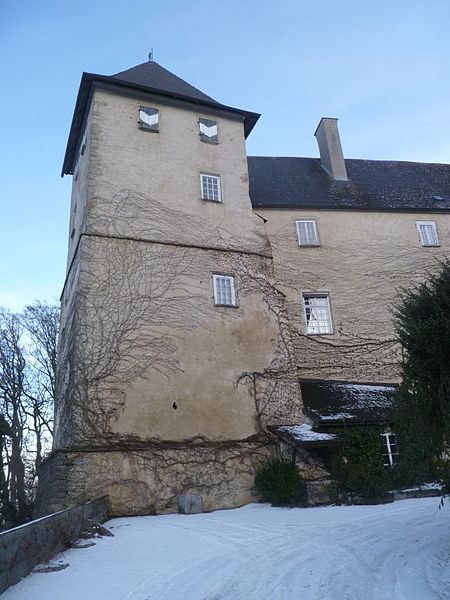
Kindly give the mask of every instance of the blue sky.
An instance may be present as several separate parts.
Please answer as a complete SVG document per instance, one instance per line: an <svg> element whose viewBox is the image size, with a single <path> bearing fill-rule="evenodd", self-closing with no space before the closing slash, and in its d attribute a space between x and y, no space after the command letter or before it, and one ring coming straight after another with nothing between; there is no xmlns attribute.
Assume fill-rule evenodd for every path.
<svg viewBox="0 0 450 600"><path fill-rule="evenodd" d="M81 72L86 71L109 75L145 61L150 47L154 48L155 60L221 102L263 114L247 142L248 154L299 156L318 156L313 133L321 116L338 116L345 157L450 162L450 2L446 0L396 0L372 2L338 0L240 1L215 2L198 0L157 2L100 0L69 2L49 0L0 0L0 64L3 91L0 95L0 304L16 310L36 299L56 301L64 282L71 178L59 176Z"/></svg>

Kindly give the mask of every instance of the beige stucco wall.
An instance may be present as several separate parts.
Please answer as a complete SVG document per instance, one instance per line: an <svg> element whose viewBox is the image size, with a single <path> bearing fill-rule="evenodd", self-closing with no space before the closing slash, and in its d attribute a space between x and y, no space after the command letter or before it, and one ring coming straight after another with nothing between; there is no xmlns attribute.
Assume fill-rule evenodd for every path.
<svg viewBox="0 0 450 600"><path fill-rule="evenodd" d="M273 302L264 285L270 290L271 265L268 259L231 253L193 249L123 240L88 237L85 242L83 253L92 257L90 273L86 274L87 314L83 316L89 324L89 330L79 336L90 362L102 363L104 351L118 354L118 361L112 365L115 372L105 378L104 385L115 387L116 400L120 398L120 405L111 421L111 429L116 434L128 435L132 433L144 439L181 440L202 437L209 439L243 439L257 433L255 400L247 381L241 381L245 373L260 373L274 364L282 350L279 323L272 312ZM212 272L228 273L235 277L238 307L218 307L213 304ZM283 415L289 420L298 416L292 406L292 418L280 404L273 420Z"/></svg>
<svg viewBox="0 0 450 600"><path fill-rule="evenodd" d="M438 265L438 260L450 255L450 217L444 214L314 210L261 210L257 212L267 220L266 227L273 251L275 280L287 297L291 322L295 336L296 351L300 377L342 379L352 381L392 382L397 380L399 354L394 339L392 311L400 289L423 281ZM334 335L307 336L303 308L302 293L311 291L328 292L330 296L334 328ZM316 219L320 242L320 247L298 247L295 221L301 219ZM437 248L421 247L415 224L417 220L436 220L441 246Z"/></svg>
<svg viewBox="0 0 450 600"><path fill-rule="evenodd" d="M95 92L92 107L91 170L87 232L136 237L142 239L229 249L268 254L269 247L262 220L253 214L248 193L248 174L242 121L233 117L199 112L186 106L167 105L150 96L131 98L100 89ZM200 176L202 172L220 175L223 195L223 203L202 201L200 193ZM140 104L160 109L160 133L138 129L138 111ZM219 141L217 145L202 142L199 136L198 117L211 117L218 121Z"/></svg>
<svg viewBox="0 0 450 600"><path fill-rule="evenodd" d="M301 419L301 404L284 299L274 284L269 244L262 219L253 213L249 197L243 123L226 115L218 115L219 145L207 144L199 140L197 118L209 114L177 106L165 105L148 98L131 98L97 89L91 108L86 139L87 150L77 166L72 205L85 208L79 219L81 236L63 295L63 321L68 324L62 342L59 410L55 447L116 443L138 439L142 441L244 440L263 433L268 423L294 423ZM213 300L212 273L233 274L237 286L238 308L216 307ZM202 171L221 175L223 203L204 202L200 197L200 175ZM161 109L159 134L138 129L138 107L143 104ZM76 285L71 284L75 264L79 273ZM280 370L286 373L282 380L275 375Z"/></svg>

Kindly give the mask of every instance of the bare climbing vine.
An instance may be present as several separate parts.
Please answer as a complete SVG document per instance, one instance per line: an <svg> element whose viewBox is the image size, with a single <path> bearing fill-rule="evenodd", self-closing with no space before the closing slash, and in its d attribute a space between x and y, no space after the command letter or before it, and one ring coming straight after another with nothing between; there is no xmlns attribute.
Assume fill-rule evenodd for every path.
<svg viewBox="0 0 450 600"><path fill-rule="evenodd" d="M268 314L278 329L270 365L260 373L243 373L235 383L252 382L249 389L255 405L257 432L263 434L268 420L290 422L300 416L300 404L293 343L283 296L273 285L270 261L264 254L236 252L235 248L243 245L245 241L220 228L213 228L206 222L160 206L150 199L130 192L123 192L113 214L105 213L95 221L94 227L108 232L84 235L72 270L78 279L66 288L65 322L61 340L61 357L58 378L57 429L59 446L77 445L116 448L125 444L137 445L138 436L117 433L112 426L125 406L125 400L129 387L138 379L150 380L156 372L169 380L184 369L178 355L180 336L184 332L202 328L207 334L209 325L223 316L209 297L205 303L204 280L210 278L213 271L225 267L235 274L241 298L254 294L262 299ZM200 248L165 243L142 243L143 236L157 237L167 220L183 224L182 237L205 242L213 236L227 251L209 248L207 253ZM150 213L153 218L151 231L143 231L142 226ZM229 320L238 319L240 314L226 313ZM126 238L119 236L124 228L130 234Z"/></svg>

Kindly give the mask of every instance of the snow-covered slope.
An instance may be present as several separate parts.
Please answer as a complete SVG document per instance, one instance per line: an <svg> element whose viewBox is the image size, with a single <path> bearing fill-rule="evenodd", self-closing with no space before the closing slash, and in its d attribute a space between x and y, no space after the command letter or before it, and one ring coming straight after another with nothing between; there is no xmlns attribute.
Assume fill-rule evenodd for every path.
<svg viewBox="0 0 450 600"><path fill-rule="evenodd" d="M241 600L263 599L328 600L426 600L450 598L450 506L438 511L438 498L399 501L390 505L293 509L273 508L267 505L252 505L239 509L196 515L172 515L115 519L106 524L115 536L98 539L93 547L70 550L56 558L69 563L69 567L59 572L32 574L4 594L4 600Z"/></svg>

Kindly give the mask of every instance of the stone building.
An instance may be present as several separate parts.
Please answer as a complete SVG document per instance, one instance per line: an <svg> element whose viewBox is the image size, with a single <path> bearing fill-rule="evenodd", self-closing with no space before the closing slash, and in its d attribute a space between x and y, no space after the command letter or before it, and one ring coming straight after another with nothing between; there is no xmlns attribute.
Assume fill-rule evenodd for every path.
<svg viewBox="0 0 450 600"><path fill-rule="evenodd" d="M343 419L351 410L370 409L381 397L387 404L398 377L398 351L393 334L391 307L398 288L422 280L449 251L450 165L343 159L336 119L323 118L316 132L321 158L246 157L245 142L260 115L221 104L152 61L111 76L83 73L62 172L73 176L67 275L61 299L62 313L54 450L41 469L40 508L42 513L108 492L114 514L141 514L176 510L180 495L201 495L204 510L238 506L254 499L253 480L257 466L281 444L299 448L297 459L314 492L328 476L309 448L334 442L333 437L314 432L304 412L327 419L317 402L317 391L326 396L328 417L333 418L333 397Z"/></svg>

